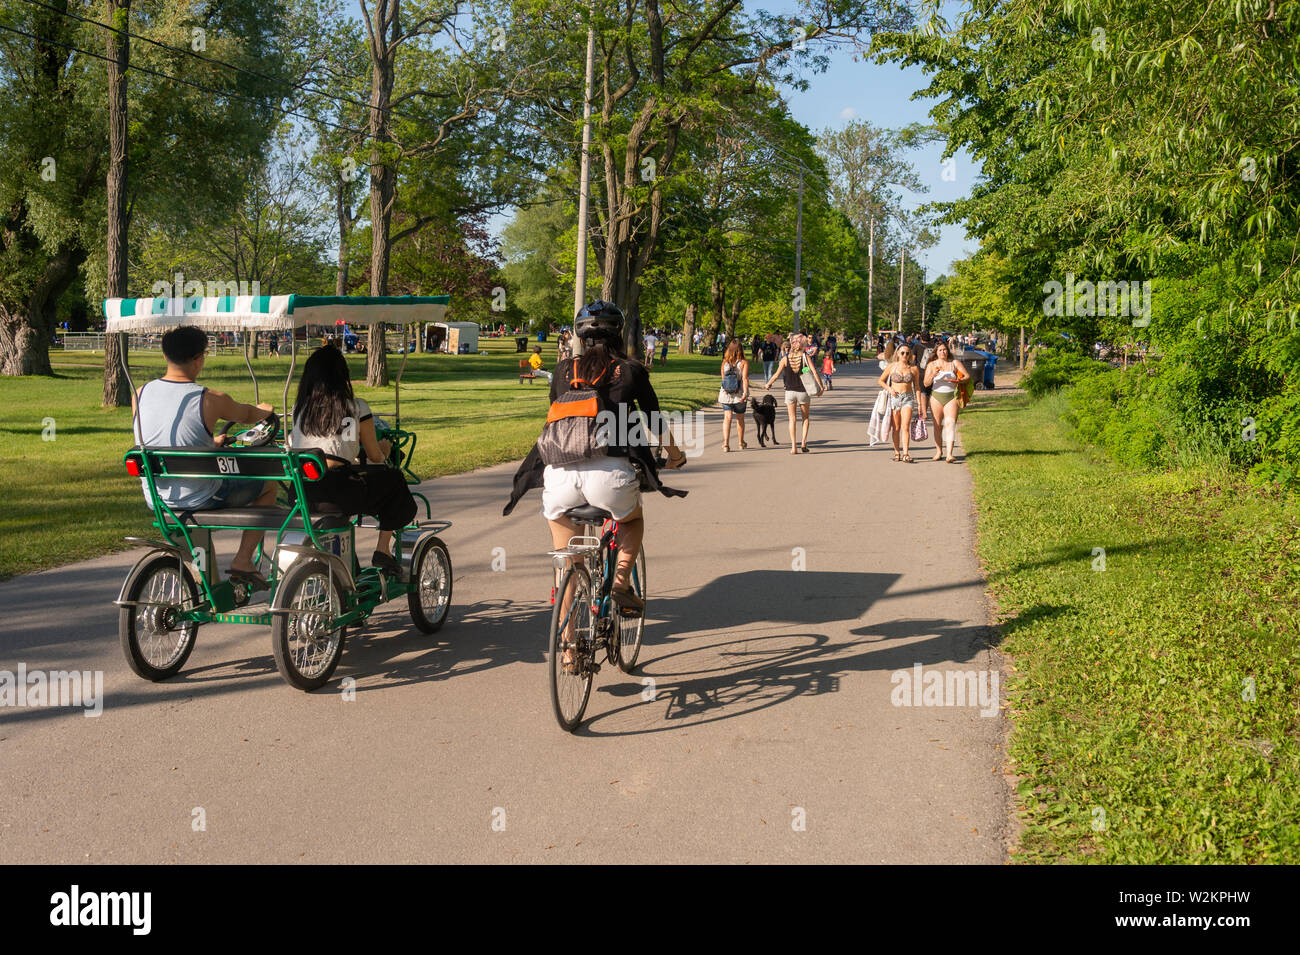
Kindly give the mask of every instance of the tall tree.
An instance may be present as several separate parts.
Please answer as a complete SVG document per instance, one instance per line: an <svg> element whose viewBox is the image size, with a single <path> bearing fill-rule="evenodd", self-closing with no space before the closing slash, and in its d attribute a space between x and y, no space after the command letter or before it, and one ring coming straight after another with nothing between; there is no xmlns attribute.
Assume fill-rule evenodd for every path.
<svg viewBox="0 0 1300 955"><path fill-rule="evenodd" d="M107 221L106 264L106 298L127 298L127 211L128 137L127 72L130 56L129 40L130 0L107 0L109 28L105 30L108 79L108 168L106 190ZM102 404L106 407L118 407L130 404L129 383L123 367L128 359L128 337L124 334L106 335Z"/></svg>
<svg viewBox="0 0 1300 955"><path fill-rule="evenodd" d="M50 374L48 349L59 302L66 290L81 282L95 307L108 288L107 227L109 128L105 120L109 73L103 67L107 20L91 17L92 8L62 2L37 5L17 0L0 0L0 21L13 29L0 32L0 137L13 161L0 165L0 374ZM122 136L130 177L117 180L126 200L123 221L139 228L182 228L215 219L240 195L239 159L261 150L287 83L276 75L283 61L278 44L279 5L250 0L208 5L187 0L138 0L132 5L130 83L122 85L133 128L149 130L149 136ZM171 280L170 270L155 278Z"/></svg>
<svg viewBox="0 0 1300 955"><path fill-rule="evenodd" d="M642 281L655 256L660 235L675 201L680 172L690 171L682 136L725 118L729 105L742 109L744 100L764 103L774 86L806 86L797 70L824 66L826 58L818 53L833 43L854 43L874 29L905 27L912 19L902 5L883 0L838 0L801 7L799 18L746 11L740 0L728 0L703 6L674 6L665 14L659 0L597 1L592 7L597 46L593 140L593 242L601 269L604 296L619 303L629 318L625 341L631 353L641 353L639 302ZM583 33L542 13L526 13L530 46L522 58L535 61L550 57L563 46L568 63L581 62ZM567 118L570 130L580 128L581 90L561 93L549 90L543 99L546 112Z"/></svg>

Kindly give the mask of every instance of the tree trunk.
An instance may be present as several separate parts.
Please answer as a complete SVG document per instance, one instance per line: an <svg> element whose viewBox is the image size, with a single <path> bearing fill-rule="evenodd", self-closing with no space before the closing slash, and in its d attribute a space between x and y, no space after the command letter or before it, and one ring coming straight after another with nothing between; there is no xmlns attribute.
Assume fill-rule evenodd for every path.
<svg viewBox="0 0 1300 955"><path fill-rule="evenodd" d="M129 61L129 40L128 35L130 0L108 0L109 22L116 30L106 30L106 45L108 80L109 158L107 178L107 209L106 298L125 298L127 294L127 181L128 165L127 84L126 73ZM104 407L130 406L130 389L123 367L128 359L128 337L124 334L106 335L102 401Z"/></svg>
<svg viewBox="0 0 1300 955"><path fill-rule="evenodd" d="M740 311L740 296L737 294L733 299L725 324L728 340L734 337Z"/></svg>
<svg viewBox="0 0 1300 955"><path fill-rule="evenodd" d="M715 274L711 281L710 294L713 313L712 326L713 333L716 337L717 332L721 330L725 323L726 315L725 287L719 278Z"/></svg>
<svg viewBox="0 0 1300 955"><path fill-rule="evenodd" d="M682 341L678 351L684 355L692 353L698 306L694 303L689 303L685 312Z"/></svg>
<svg viewBox="0 0 1300 955"><path fill-rule="evenodd" d="M706 347L711 347L715 345L718 333L722 330L725 314L725 298L723 288L720 281L715 275L711 280L710 295L712 313L710 323L702 344Z"/></svg>
<svg viewBox="0 0 1300 955"><path fill-rule="evenodd" d="M48 345L49 333L41 316L32 314L26 310L11 312L0 306L0 374L9 376L18 375L52 375Z"/></svg>
<svg viewBox="0 0 1300 955"><path fill-rule="evenodd" d="M345 193L346 185L341 170L336 188L336 208L340 235L336 277L336 296L345 296L347 292L349 265L347 250L347 243L355 218L348 206Z"/></svg>
<svg viewBox="0 0 1300 955"><path fill-rule="evenodd" d="M396 189L396 173L392 154L393 142L390 127L391 97L395 76L395 56L401 31L396 8L399 0L380 0L375 6L372 52L372 71L369 132L372 143L370 172L371 178L370 202L372 237L370 292L372 296L388 295L388 274L391 254L390 243L391 218ZM367 386L386 387L388 383L385 326L379 323L370 327L367 360Z"/></svg>
<svg viewBox="0 0 1300 955"><path fill-rule="evenodd" d="M18 307L10 309L0 306L0 375L53 375L48 352L58 300L77 276L86 258L85 249L65 247L49 260L24 303Z"/></svg>

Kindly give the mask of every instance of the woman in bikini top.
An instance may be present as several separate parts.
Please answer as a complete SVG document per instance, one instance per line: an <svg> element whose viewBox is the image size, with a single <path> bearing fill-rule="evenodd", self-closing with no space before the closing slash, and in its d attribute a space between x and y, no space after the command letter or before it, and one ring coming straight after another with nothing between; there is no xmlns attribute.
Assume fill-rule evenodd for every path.
<svg viewBox="0 0 1300 955"><path fill-rule="evenodd" d="M903 345L897 350L897 359L888 369L888 381L891 391L897 394L906 394L911 392L915 383L916 370L908 360L911 353L909 346ZM881 384L885 384L883 374ZM900 384L905 387L899 388Z"/></svg>

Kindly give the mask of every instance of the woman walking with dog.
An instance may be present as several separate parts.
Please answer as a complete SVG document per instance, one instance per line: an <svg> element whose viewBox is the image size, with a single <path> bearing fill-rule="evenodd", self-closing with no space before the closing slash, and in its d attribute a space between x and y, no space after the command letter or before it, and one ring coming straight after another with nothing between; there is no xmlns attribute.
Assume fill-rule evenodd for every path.
<svg viewBox="0 0 1300 955"><path fill-rule="evenodd" d="M782 378L785 390L784 398L788 414L791 454L808 453L807 441L810 425L810 413L811 397L801 376L805 369L812 369L805 351L806 340L804 336L797 334L791 338L789 350L781 359L774 374L767 381L765 386L768 390L778 377ZM796 444L796 431L797 409L801 410L803 419L802 440Z"/></svg>
<svg viewBox="0 0 1300 955"><path fill-rule="evenodd" d="M956 463L953 452L959 407L959 391L964 383L970 376L962 363L954 359L947 343L941 340L934 347L933 357L926 367L924 384L931 387L930 408L933 417L936 448L935 461L940 460L946 450L946 463ZM941 429L943 446L940 446Z"/></svg>
<svg viewBox="0 0 1300 955"><path fill-rule="evenodd" d="M892 438L894 446L894 461L914 462L910 452L910 427L913 416L921 413L918 398L922 381L920 372L915 364L911 346L907 344L901 344L895 353L895 360L887 364L879 380L879 385L890 390L889 409L892 419Z"/></svg>
<svg viewBox="0 0 1300 955"><path fill-rule="evenodd" d="M733 415L736 422L740 450L748 449L744 439L745 415L745 403L749 394L749 362L744 358L741 340L734 337L727 346L724 358L720 368L721 384L718 400L723 409L723 452L730 452L730 434Z"/></svg>

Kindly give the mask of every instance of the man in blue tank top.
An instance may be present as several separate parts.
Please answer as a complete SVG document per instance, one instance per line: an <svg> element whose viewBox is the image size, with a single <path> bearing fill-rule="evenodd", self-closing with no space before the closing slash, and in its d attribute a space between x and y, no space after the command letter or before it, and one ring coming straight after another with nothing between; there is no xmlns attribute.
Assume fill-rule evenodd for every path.
<svg viewBox="0 0 1300 955"><path fill-rule="evenodd" d="M195 326L180 326L164 334L161 345L167 364L167 374L140 387L133 399L133 413L138 415L141 441L144 447L176 447L215 448L220 442L212 432L219 419L251 424L264 420L274 407L268 403L249 405L238 402L229 396L196 384L206 358L207 334ZM175 511L275 505L276 484L227 478L218 480L158 479L155 483L160 498ZM265 533L260 530L247 530L242 533L241 543L230 568L230 578L244 581L255 589L268 589L252 558ZM148 502L148 485L142 477L142 486Z"/></svg>

